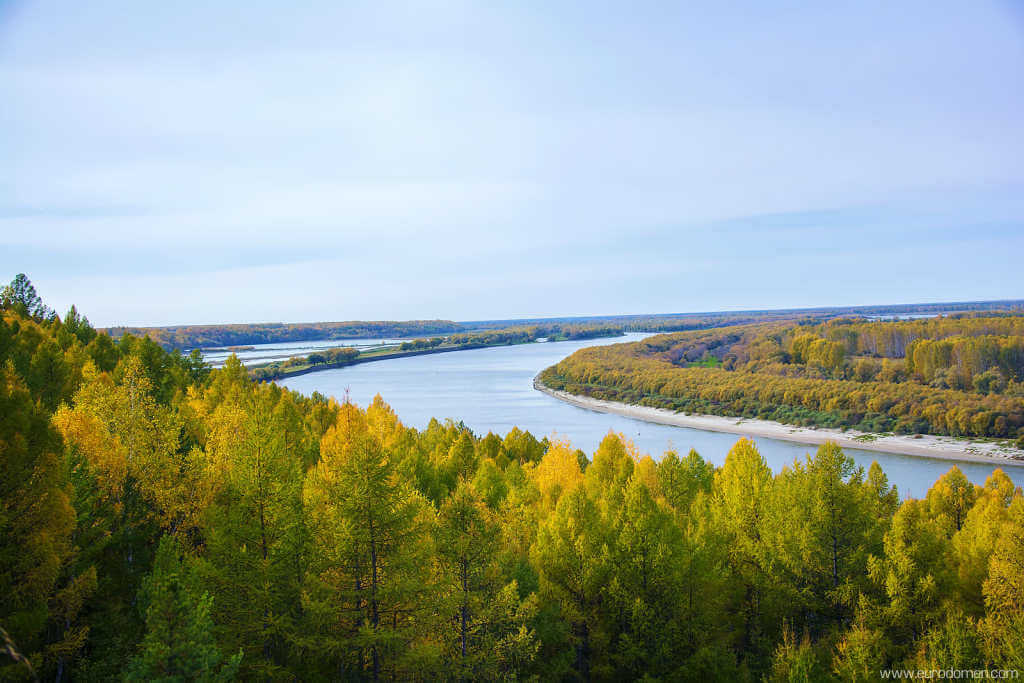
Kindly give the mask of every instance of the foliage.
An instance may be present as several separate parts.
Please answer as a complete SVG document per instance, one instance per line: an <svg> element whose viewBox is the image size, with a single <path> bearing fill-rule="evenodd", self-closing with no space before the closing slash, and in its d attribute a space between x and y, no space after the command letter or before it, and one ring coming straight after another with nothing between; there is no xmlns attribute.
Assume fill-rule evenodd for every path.
<svg viewBox="0 0 1024 683"><path fill-rule="evenodd" d="M408 428L378 396L367 408L253 382L235 357L215 372L136 336L114 342L74 312L48 321L8 308L0 321L0 620L5 636L0 676L17 679L32 674L9 653L24 653L36 673L59 680L227 680L233 678L315 680L873 680L881 668L1024 668L1024 496L999 469L979 488L954 467L921 499L901 500L876 463L865 473L833 443L773 474L751 440L739 439L719 469L695 452L652 459L612 432L591 455L518 429L479 436L459 422L432 420L424 430ZM702 351L722 360L723 368L668 366L673 372L728 373L719 333L701 334ZM826 334L799 346L798 354L832 364L839 339ZM735 329L730 334L771 355L767 338ZM654 337L644 353L672 352L674 340Z"/></svg>
<svg viewBox="0 0 1024 683"><path fill-rule="evenodd" d="M549 387L600 398L689 412L769 419L792 424L858 429L871 432L927 433L956 436L1015 438L1024 432L1024 315L942 317L927 320L876 322L840 319L818 324L767 323L653 337L636 343L583 349L541 373L541 381Z"/></svg>

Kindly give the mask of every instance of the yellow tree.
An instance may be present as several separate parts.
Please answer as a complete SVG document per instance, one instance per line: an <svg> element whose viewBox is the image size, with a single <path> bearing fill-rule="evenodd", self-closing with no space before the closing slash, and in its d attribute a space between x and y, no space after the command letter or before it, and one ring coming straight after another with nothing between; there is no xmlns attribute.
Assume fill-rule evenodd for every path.
<svg viewBox="0 0 1024 683"><path fill-rule="evenodd" d="M1024 498L1018 495L1013 498L1009 508L1007 518L1001 526L997 543L989 564L989 575L984 584L986 615L982 625L986 652L990 661L1000 668L1024 670Z"/></svg>
<svg viewBox="0 0 1024 683"><path fill-rule="evenodd" d="M68 576L68 568L74 556L72 534L75 524L75 512L69 503L68 486L59 462L60 439L49 423L47 414L33 398L20 379L9 368L0 370L0 596L0 623L18 648L29 656L36 669L43 669L46 674L66 675L66 662L84 643L89 629L75 621L83 600L95 587L95 569L89 569L81 574ZM10 663L5 659L0 671L2 678L28 678L28 670L18 663Z"/></svg>
<svg viewBox="0 0 1024 683"><path fill-rule="evenodd" d="M435 522L433 510L427 501L396 476L395 457L372 432L364 413L350 404L342 405L337 422L322 438L320 460L305 478L304 500L312 528L314 553L306 601L317 637L315 646L323 653L324 675L343 678L408 676L424 667L430 668L433 656L427 648L422 648L421 630L430 624L430 615L437 614L437 592L431 590L431 529Z"/></svg>
<svg viewBox="0 0 1024 683"><path fill-rule="evenodd" d="M208 476L213 480L211 500L203 516L203 534L206 541L201 573L217 608L214 619L221 644L229 652L244 650L243 669L249 676L279 677L297 657L297 632L301 617L301 589L309 541L302 508L302 450L285 441L287 429L275 407L278 399L272 387L255 385L247 394L228 398L215 409L215 422L207 442Z"/></svg>
<svg viewBox="0 0 1024 683"><path fill-rule="evenodd" d="M770 591L769 560L763 536L768 518L773 477L764 460L752 442L741 438L728 453L724 465L715 475L712 508L713 522L723 535L727 549L727 559L732 588L729 592L730 612L737 615L740 621L739 649L747 656L755 658L767 652L766 628L775 621L770 616Z"/></svg>

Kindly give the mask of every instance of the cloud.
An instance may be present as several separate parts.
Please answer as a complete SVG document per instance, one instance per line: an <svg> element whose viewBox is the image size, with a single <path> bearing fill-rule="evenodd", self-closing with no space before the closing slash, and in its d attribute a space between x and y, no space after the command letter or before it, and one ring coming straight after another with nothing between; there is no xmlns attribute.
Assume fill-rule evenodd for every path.
<svg viewBox="0 0 1024 683"><path fill-rule="evenodd" d="M514 314L672 310L966 297L967 291L1017 297L1024 275L1001 268L1003 255L1019 244L1024 215L1024 163L1015 143L1024 137L1024 94L1013 85L1024 56L1024 38L1004 6L985 3L880 3L794 8L763 3L611 6L529 4L490 6L464 2L314 3L286 10L271 3L139 5L111 0L66 7L47 2L22 3L0 23L0 144L9 163L0 167L0 246L6 271L28 270L59 307L87 293L94 318L113 322L378 317L507 317ZM840 274L805 289L820 260ZM896 287L882 266L902 273Z"/></svg>

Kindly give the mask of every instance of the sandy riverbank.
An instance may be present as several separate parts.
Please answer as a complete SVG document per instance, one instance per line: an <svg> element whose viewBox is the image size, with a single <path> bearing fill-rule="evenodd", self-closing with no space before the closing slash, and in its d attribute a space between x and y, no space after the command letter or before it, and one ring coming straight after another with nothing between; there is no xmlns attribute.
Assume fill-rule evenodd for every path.
<svg viewBox="0 0 1024 683"><path fill-rule="evenodd" d="M539 391L576 406L598 412L611 413L648 422L756 437L762 437L816 445L832 440L842 447L952 460L1024 467L1024 452L1005 444L994 442L977 442L947 437L924 435L917 438L911 435L875 435L851 430L843 431L832 429L799 427L765 420L707 415L689 415L662 409L583 397L547 388L534 379L534 387Z"/></svg>

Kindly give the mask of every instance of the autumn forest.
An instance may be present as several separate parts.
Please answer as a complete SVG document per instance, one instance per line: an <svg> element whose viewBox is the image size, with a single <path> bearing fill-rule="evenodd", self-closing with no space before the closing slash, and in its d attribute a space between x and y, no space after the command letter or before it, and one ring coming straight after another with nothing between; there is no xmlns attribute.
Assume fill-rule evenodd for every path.
<svg viewBox="0 0 1024 683"><path fill-rule="evenodd" d="M773 474L751 440L739 439L718 468L695 451L641 454L626 437L610 432L592 454L527 431L477 434L453 419L408 428L380 397L368 406L255 381L234 356L220 369L163 347L158 337L98 333L76 309L57 316L21 275L2 292L0 322L0 678L7 680L680 680L875 680L884 668L1024 669L1024 496L1000 469L978 487L953 466L921 499L902 499L877 463L865 471L831 443ZM651 337L639 343L585 349L545 372L544 382L570 391L697 412L758 416L786 422L1015 439L1024 425L1024 316L988 312L884 323L858 318L745 322Z"/></svg>

